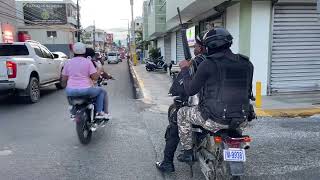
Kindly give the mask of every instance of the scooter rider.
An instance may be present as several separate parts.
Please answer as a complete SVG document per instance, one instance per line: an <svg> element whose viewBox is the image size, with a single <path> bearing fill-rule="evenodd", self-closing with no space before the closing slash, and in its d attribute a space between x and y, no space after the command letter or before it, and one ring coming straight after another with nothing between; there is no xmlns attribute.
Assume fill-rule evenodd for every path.
<svg viewBox="0 0 320 180"><path fill-rule="evenodd" d="M164 152L164 157L162 161L163 162L156 162L156 166L160 171L165 172L174 172L174 166L173 162L174 158L174 154L180 141L178 133L178 127L176 123L176 119L171 123L167 127L165 135L166 142ZM194 50L194 55L196 56L193 60L195 65L189 68L189 71L193 76L196 71L197 68L200 64L205 58L206 57L202 54L205 54L206 50L204 46L203 45L202 39L198 36L196 38L196 42ZM189 98L192 102L192 104L197 105L197 95L193 97L189 97ZM178 109L174 110L178 112Z"/></svg>
<svg viewBox="0 0 320 180"><path fill-rule="evenodd" d="M91 61L85 57L86 49L85 45L80 42L76 42L73 46L74 57L65 64L62 74L62 80L63 84L67 83L66 92L67 96L84 96L97 97L96 103L97 105L97 110L96 119L105 119L109 117L103 112L104 104L105 92L101 88L93 87L92 82L98 80L103 69L96 69Z"/></svg>
<svg viewBox="0 0 320 180"><path fill-rule="evenodd" d="M194 161L193 151L192 130L192 124L198 125L210 131L215 132L221 129L225 129L229 128L229 124L216 116L216 112L218 111L216 98L219 92L218 91L222 84L219 64L224 61L238 61L245 62L246 66L245 72L250 72L250 76L252 82L253 66L247 57L240 55L233 54L230 48L233 38L229 32L226 29L217 27L206 33L203 38L208 53L207 57L200 65L194 77L191 77L188 71L188 67L190 66L190 62L185 60L179 64L183 74L183 82L186 93L190 96L194 95L200 92L200 101L198 106L187 107L183 107L178 111L177 120L181 144L184 150L177 158L180 162L189 162ZM234 77L233 71L229 71L227 75ZM250 82L247 81L246 87L251 87ZM231 68L238 70L236 66ZM249 95L252 91L248 92L248 98L249 100Z"/></svg>

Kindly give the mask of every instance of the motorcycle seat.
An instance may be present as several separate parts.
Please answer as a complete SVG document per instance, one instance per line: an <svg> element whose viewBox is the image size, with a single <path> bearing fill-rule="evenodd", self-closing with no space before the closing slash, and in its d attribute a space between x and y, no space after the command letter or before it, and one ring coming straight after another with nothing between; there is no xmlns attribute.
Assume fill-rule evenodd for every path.
<svg viewBox="0 0 320 180"><path fill-rule="evenodd" d="M92 98L88 96L68 96L68 101L70 105L84 105L82 104L93 102L95 98Z"/></svg>

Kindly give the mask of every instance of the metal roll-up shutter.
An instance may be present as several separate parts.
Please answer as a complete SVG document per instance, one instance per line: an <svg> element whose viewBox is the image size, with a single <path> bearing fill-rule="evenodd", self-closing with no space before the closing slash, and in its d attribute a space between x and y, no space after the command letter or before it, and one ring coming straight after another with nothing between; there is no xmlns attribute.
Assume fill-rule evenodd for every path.
<svg viewBox="0 0 320 180"><path fill-rule="evenodd" d="M317 12L316 4L296 5L283 5L279 4L274 6L273 30L272 53L272 58L270 76L270 94L300 92L312 92L320 90L320 26L319 15Z"/></svg>
<svg viewBox="0 0 320 180"><path fill-rule="evenodd" d="M165 59L167 63L170 63L171 61L171 36L169 35L170 36L165 36L164 41L165 41L164 44L165 48L164 46L165 52Z"/></svg>
<svg viewBox="0 0 320 180"><path fill-rule="evenodd" d="M181 60L185 59L184 56L183 46L182 39L182 35L180 31L177 31L176 38L176 45L177 43L176 52L176 58L177 62L181 61Z"/></svg>

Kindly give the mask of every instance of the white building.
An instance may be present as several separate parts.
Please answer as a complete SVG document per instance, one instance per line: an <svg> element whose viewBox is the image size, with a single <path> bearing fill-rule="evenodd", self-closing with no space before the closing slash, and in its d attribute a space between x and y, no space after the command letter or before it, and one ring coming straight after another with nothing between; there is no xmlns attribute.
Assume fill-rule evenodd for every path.
<svg viewBox="0 0 320 180"><path fill-rule="evenodd" d="M18 31L21 33L28 34L32 40L35 40L47 46L49 50L54 51L61 51L67 54L71 54L71 47L74 42L76 42L77 35L76 32L76 7L75 3L71 0L64 0L62 1L16 1L17 17L20 19L24 19L25 22L19 21L18 25Z"/></svg>
<svg viewBox="0 0 320 180"><path fill-rule="evenodd" d="M90 26L84 29L83 38L83 42L89 46L89 47L93 47L94 35L95 33L95 50L98 51L104 51L105 47L106 37L106 32L104 30L96 28L94 33L94 26Z"/></svg>
<svg viewBox="0 0 320 180"><path fill-rule="evenodd" d="M234 38L232 49L235 53L239 53L249 56L255 67L254 82L261 81L263 89L263 94L272 95L287 93L296 93L315 92L320 90L320 30L319 11L317 11L317 0L206 0L185 0L183 1L171 0L164 1L160 0L149 0L148 33L150 39L156 42L157 47L161 48L166 59L171 58L170 60L177 61L184 59L177 11L176 7L180 7L183 22L188 22L190 29L195 31L195 35L199 34L215 26L221 26L227 28ZM155 15L151 13L159 9L156 5L152 7L155 2L159 4L159 7L165 7L166 11L165 16L155 16L159 18L154 22L150 21ZM155 28L158 33L154 33L154 26L160 23L163 18L165 19L165 28ZM159 2L163 2L161 6Z"/></svg>

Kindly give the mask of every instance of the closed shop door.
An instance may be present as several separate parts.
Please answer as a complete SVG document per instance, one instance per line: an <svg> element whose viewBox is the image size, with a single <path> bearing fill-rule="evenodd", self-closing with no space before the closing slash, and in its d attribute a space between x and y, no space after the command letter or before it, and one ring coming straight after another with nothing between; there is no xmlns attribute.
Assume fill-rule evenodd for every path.
<svg viewBox="0 0 320 180"><path fill-rule="evenodd" d="M182 39L182 35L180 31L177 31L176 38L176 45L177 43L176 52L176 58L177 62L178 62L185 59L184 56L183 46Z"/></svg>
<svg viewBox="0 0 320 180"><path fill-rule="evenodd" d="M296 5L283 5L279 4L274 7L272 50L272 59L270 73L270 93L274 94L300 92L312 92L320 89L320 26L319 15L317 12L316 4Z"/></svg>
<svg viewBox="0 0 320 180"><path fill-rule="evenodd" d="M165 59L167 63L170 63L171 61L171 36L169 35L167 36L165 36L164 41L165 41L164 45L165 47L164 46L165 50Z"/></svg>

